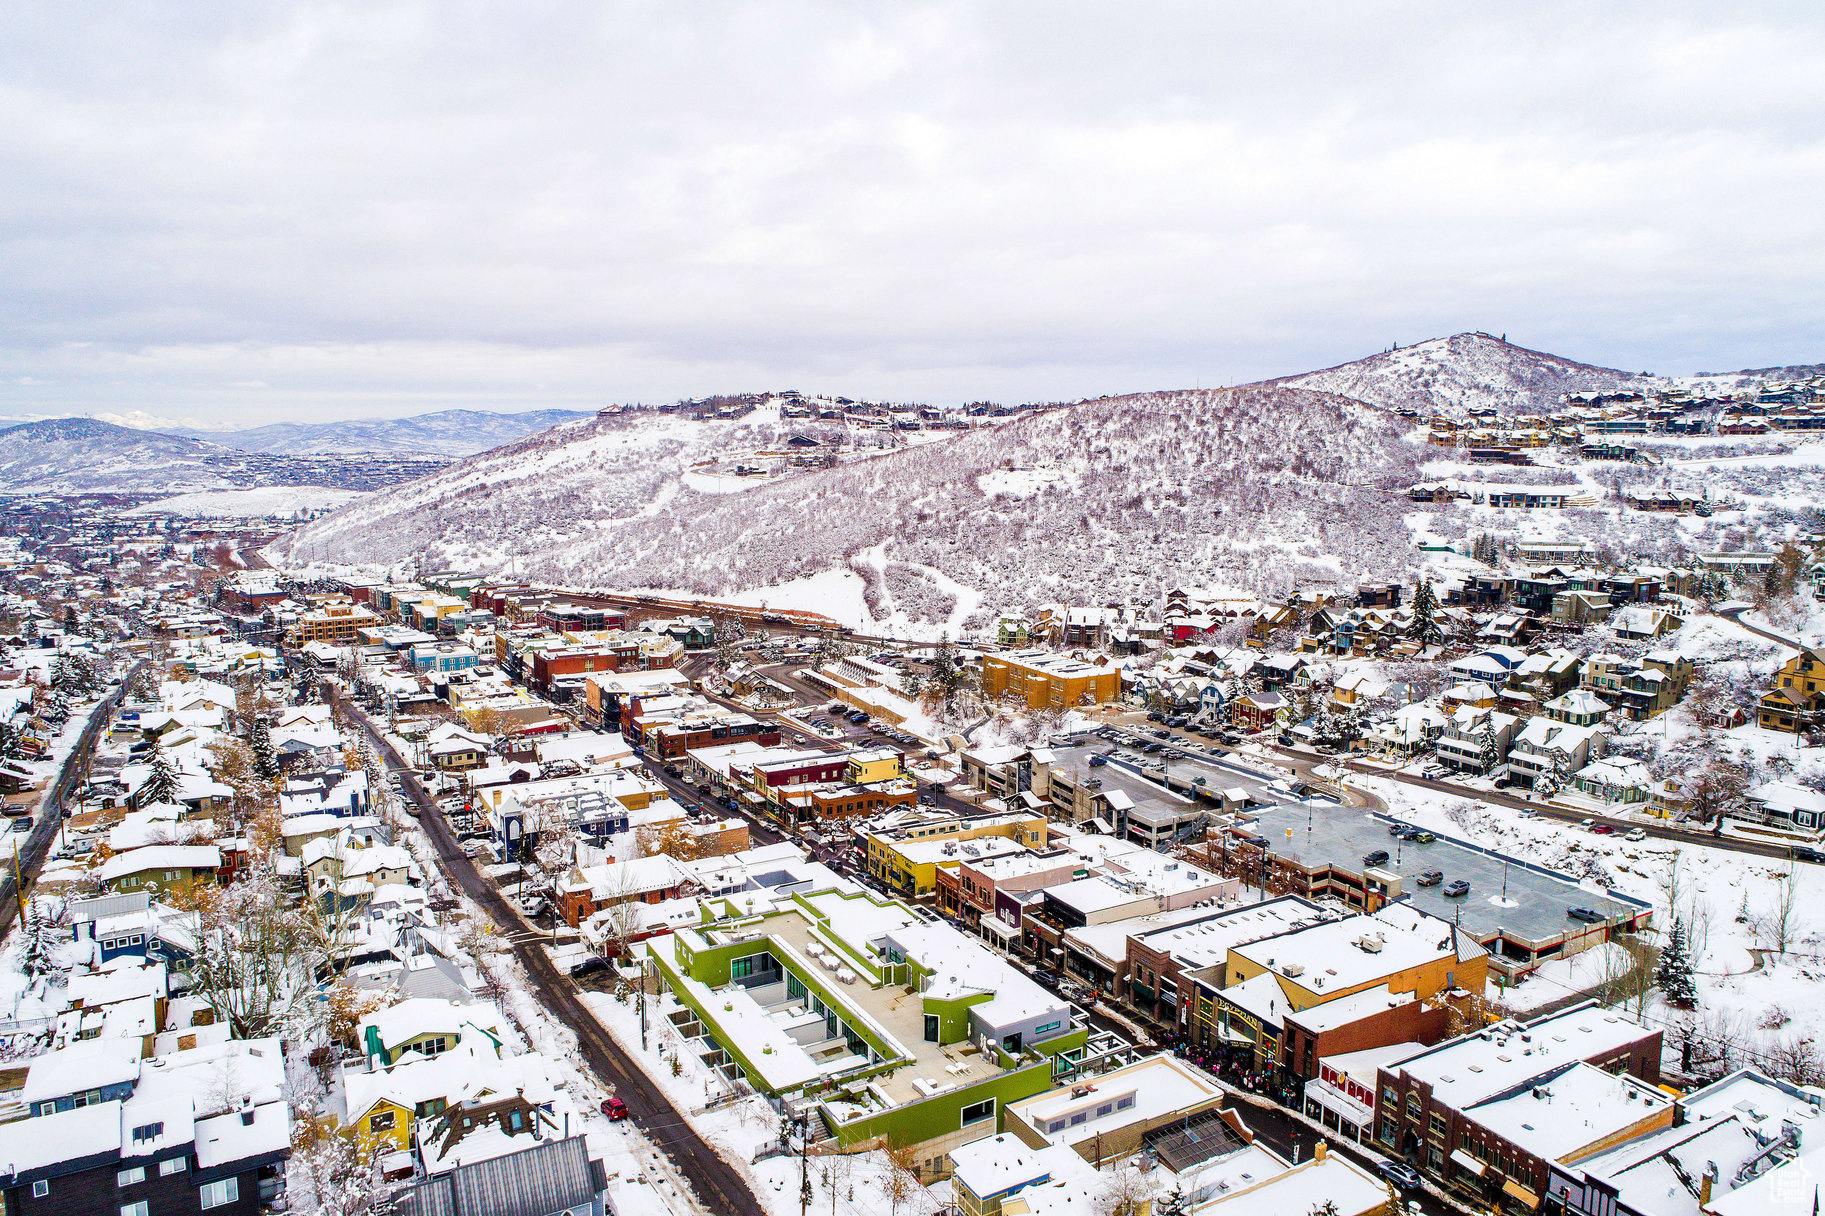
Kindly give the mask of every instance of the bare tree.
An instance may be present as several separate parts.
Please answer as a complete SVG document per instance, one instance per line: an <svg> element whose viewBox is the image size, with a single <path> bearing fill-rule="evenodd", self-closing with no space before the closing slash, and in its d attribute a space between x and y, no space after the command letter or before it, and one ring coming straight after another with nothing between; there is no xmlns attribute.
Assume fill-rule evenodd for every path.
<svg viewBox="0 0 1825 1216"><path fill-rule="evenodd" d="M1124 1159L1108 1171L1097 1193L1093 1198L1093 1209L1097 1216L1141 1216L1149 1210L1151 1202L1158 1188L1147 1173L1143 1172L1131 1159Z"/></svg>
<svg viewBox="0 0 1825 1216"><path fill-rule="evenodd" d="M1792 862L1774 881L1771 902L1764 910L1753 915L1750 923L1756 939L1764 948L1780 955L1786 954L1793 940L1801 930L1798 915L1798 886Z"/></svg>

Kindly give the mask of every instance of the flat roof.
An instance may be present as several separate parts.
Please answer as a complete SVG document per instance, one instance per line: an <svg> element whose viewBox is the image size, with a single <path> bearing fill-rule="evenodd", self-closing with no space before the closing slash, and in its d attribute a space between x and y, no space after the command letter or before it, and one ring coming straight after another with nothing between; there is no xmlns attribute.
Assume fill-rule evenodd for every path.
<svg viewBox="0 0 1825 1216"><path fill-rule="evenodd" d="M1276 805L1249 814L1254 830L1275 855L1313 869L1325 865L1361 876L1363 855L1385 849L1391 857L1374 868L1400 874L1405 901L1422 911L1452 921L1481 940L1489 940L1500 931L1518 941L1540 942L1592 928L1566 916L1570 906L1589 906L1619 923L1649 909L1650 905L1621 894L1594 890L1566 875L1444 835L1427 845L1403 842L1387 834L1395 816L1340 807L1311 810L1304 806ZM1445 898L1443 886L1460 878L1472 884L1468 896ZM1422 888L1414 879L1433 868L1444 871L1444 883Z"/></svg>
<svg viewBox="0 0 1825 1216"><path fill-rule="evenodd" d="M1542 1160L1554 1160L1586 1148L1670 1109L1674 1101L1668 1094L1627 1074L1616 1076L1588 1063L1577 1063L1539 1085L1480 1104L1464 1113L1486 1128Z"/></svg>
<svg viewBox="0 0 1825 1216"><path fill-rule="evenodd" d="M1309 990L1335 992L1354 989L1444 958L1458 958L1460 942L1449 921L1415 914L1413 910L1394 903L1368 915L1346 917L1234 947L1234 953ZM1481 957L1481 946L1468 946Z"/></svg>
<svg viewBox="0 0 1825 1216"><path fill-rule="evenodd" d="M1448 1041L1389 1069L1430 1085L1435 1100L1460 1111L1564 1066L1615 1052L1656 1032L1591 1002L1529 1023L1501 1022L1476 1033Z"/></svg>
<svg viewBox="0 0 1825 1216"><path fill-rule="evenodd" d="M1075 1144L1132 1124L1147 1122L1223 1097L1224 1092L1215 1079L1188 1062L1162 1054L1009 1105L1008 1112L1028 1120L1049 1142ZM1048 1129L1051 1122L1062 1119L1066 1125L1055 1133ZM1122 1098L1131 1099L1127 1107L1115 1109ZM1098 1114L1107 1105L1110 1113ZM1085 1117L1072 1122L1079 1113Z"/></svg>
<svg viewBox="0 0 1825 1216"><path fill-rule="evenodd" d="M1141 946L1167 954L1192 970L1225 962L1231 947L1333 919L1336 915L1300 897L1286 896L1263 902L1224 909L1201 909L1201 914L1148 930L1139 937Z"/></svg>

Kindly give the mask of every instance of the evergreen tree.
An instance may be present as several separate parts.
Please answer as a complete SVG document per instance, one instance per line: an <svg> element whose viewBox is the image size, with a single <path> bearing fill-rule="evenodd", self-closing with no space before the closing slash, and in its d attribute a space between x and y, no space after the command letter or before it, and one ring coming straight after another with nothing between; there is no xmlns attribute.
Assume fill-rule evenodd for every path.
<svg viewBox="0 0 1825 1216"><path fill-rule="evenodd" d="M1686 930L1682 920L1676 917L1660 955L1655 973L1655 983L1665 996L1669 1004L1678 1009L1691 1009L1696 1006L1698 999Z"/></svg>
<svg viewBox="0 0 1825 1216"><path fill-rule="evenodd" d="M150 762L151 767L149 775L137 792L138 805L142 807L154 804L174 801L179 791L178 773L160 744L155 741Z"/></svg>
<svg viewBox="0 0 1825 1216"><path fill-rule="evenodd" d="M1443 637L1435 616L1437 601L1429 578L1422 580L1415 594L1411 608L1412 618L1407 631L1409 638L1425 646L1437 644Z"/></svg>
<svg viewBox="0 0 1825 1216"><path fill-rule="evenodd" d="M275 780L279 775L279 768L268 725L263 717L255 716L250 733L249 744L253 757L253 766L257 775L266 781Z"/></svg>
<svg viewBox="0 0 1825 1216"><path fill-rule="evenodd" d="M53 950L53 938L54 928L33 901L27 904L21 950L20 969L30 982L34 983L57 970L57 965Z"/></svg>
<svg viewBox="0 0 1825 1216"><path fill-rule="evenodd" d="M78 622L76 610L74 605L66 605L63 614L63 631L68 635L75 635L78 631Z"/></svg>
<svg viewBox="0 0 1825 1216"><path fill-rule="evenodd" d="M1549 769L1538 777L1535 782L1535 790L1542 798L1550 798L1561 790L1569 774L1569 757L1565 752L1555 749L1550 756L1551 765Z"/></svg>
<svg viewBox="0 0 1825 1216"><path fill-rule="evenodd" d="M1499 746L1494 725L1485 723L1480 739L1480 761L1482 772L1486 774L1496 768L1500 761Z"/></svg>

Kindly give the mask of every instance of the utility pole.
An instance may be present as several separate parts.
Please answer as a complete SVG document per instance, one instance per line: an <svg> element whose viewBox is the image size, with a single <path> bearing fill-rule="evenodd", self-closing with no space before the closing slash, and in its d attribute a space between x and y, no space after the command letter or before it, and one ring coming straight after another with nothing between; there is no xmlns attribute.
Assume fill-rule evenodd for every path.
<svg viewBox="0 0 1825 1216"><path fill-rule="evenodd" d="M640 972L638 998L638 1006L640 1019L642 1052L646 1051L648 1047L648 1027L646 994L647 982L646 958L642 957L640 961Z"/></svg>
<svg viewBox="0 0 1825 1216"><path fill-rule="evenodd" d="M796 1117L798 1147L801 1164L801 1188L800 1192L801 1216L808 1216L808 1209L813 1193L808 1171L808 1114L802 1113Z"/></svg>

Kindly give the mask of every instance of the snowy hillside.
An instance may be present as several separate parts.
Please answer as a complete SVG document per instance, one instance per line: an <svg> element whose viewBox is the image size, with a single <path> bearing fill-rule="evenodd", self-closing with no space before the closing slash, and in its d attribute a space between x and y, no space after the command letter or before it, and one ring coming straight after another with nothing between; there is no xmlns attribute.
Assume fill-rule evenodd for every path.
<svg viewBox="0 0 1825 1216"><path fill-rule="evenodd" d="M0 486L9 491L72 492L99 490L172 492L228 488L235 483L225 470L214 466L211 459L229 455L223 448L194 439L138 430L86 418L58 418L23 424L0 431Z"/></svg>
<svg viewBox="0 0 1825 1216"><path fill-rule="evenodd" d="M552 409L512 413L466 410L451 410L395 419L371 419L326 423L276 423L244 430L215 432L187 432L242 451L269 453L358 452L419 453L465 456L506 444L554 426L577 422L593 416L593 412Z"/></svg>
<svg viewBox="0 0 1825 1216"><path fill-rule="evenodd" d="M1494 407L1506 413L1547 412L1559 407L1562 394L1573 391L1655 387L1666 383L1660 378L1587 365L1517 346L1484 333L1462 333L1383 353L1329 369L1283 378L1272 383L1348 396L1370 404L1428 414L1436 409Z"/></svg>
<svg viewBox="0 0 1825 1216"><path fill-rule="evenodd" d="M1255 387L1099 399L932 444L792 476L731 497L692 489L682 474L689 463L733 438L716 428L765 425L758 413L745 423L699 423L651 415L604 419L479 456L443 474L386 492L301 529L284 555L293 563L387 563L415 553L431 564L516 572L568 584L661 588L720 595L843 572L875 620L951 621L961 605L990 610L1058 600L1099 601L1128 592L1154 594L1173 583L1226 581L1283 590L1296 578L1355 580L1399 575L1412 561L1399 491L1414 479L1419 455L1386 414L1337 397L1289 388Z"/></svg>

